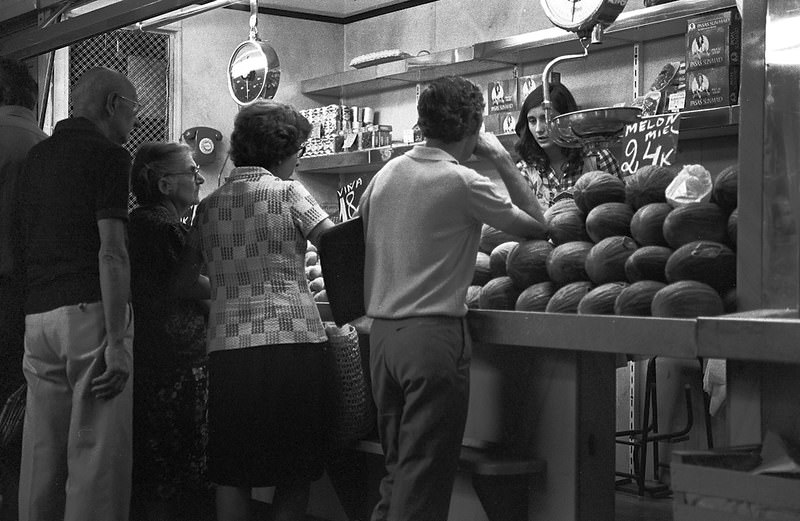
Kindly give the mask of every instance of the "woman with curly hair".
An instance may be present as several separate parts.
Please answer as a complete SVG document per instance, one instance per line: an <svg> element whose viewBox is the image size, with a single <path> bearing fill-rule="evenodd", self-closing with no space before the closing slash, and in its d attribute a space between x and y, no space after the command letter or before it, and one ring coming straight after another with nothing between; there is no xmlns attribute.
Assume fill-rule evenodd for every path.
<svg viewBox="0 0 800 521"><path fill-rule="evenodd" d="M370 337L371 380L387 474L380 484L381 498L372 515L372 521L446 520L467 414L471 344L465 320L467 288L471 282L483 222L518 237L541 239L547 237L537 202L516 169L510 155L494 135L480 132L484 102L480 89L463 77L446 77L432 81L421 94L417 105L418 121L426 142L389 161L375 176L362 194L358 211L362 217L365 234L364 292L367 315L373 319ZM506 197L488 178L462 164L474 154L487 161L497 170L509 193Z"/></svg>
<svg viewBox="0 0 800 521"><path fill-rule="evenodd" d="M540 85L527 96L521 108L516 127L516 133L519 138L515 146L516 151L521 159L517 166L542 207L546 209L556 201L564 197L570 197L576 181L585 172L593 170L601 170L622 178L617 161L608 150L600 149L590 155L585 153L579 148L563 148L554 143L548 134L543 103L543 86ZM567 87L559 83L550 83L550 99L552 103L552 117L578 110L574 97Z"/></svg>
<svg viewBox="0 0 800 521"><path fill-rule="evenodd" d="M333 226L327 215L302 184L290 179L311 129L309 122L290 105L263 100L241 109L235 119L229 150L235 167L224 184L201 202L197 209L191 244L186 254L192 269L183 274L179 284L196 276L203 261L207 266L211 287L211 307L208 338L209 364L209 423L208 478L215 483L218 521L249 520L251 490L255 487L275 487L272 508L275 521L303 520L309 497L310 483L323 475L323 351L328 339L306 279L304 267L308 239L315 244L323 231Z"/></svg>
<svg viewBox="0 0 800 521"><path fill-rule="evenodd" d="M134 380L134 417L133 499L134 519L152 521L164 519L187 520L199 519L201 507L210 491L206 478L205 454L207 437L205 420L207 401L206 343L207 305L204 301L209 298L208 278L198 274L191 285L174 293L168 291L178 270L179 259L190 229L180 221L189 208L199 202L199 189L204 180L188 146L175 143L143 143L136 152L132 169L132 188L140 204L131 214L128 226L133 307L136 319L134 350L136 376Z"/></svg>

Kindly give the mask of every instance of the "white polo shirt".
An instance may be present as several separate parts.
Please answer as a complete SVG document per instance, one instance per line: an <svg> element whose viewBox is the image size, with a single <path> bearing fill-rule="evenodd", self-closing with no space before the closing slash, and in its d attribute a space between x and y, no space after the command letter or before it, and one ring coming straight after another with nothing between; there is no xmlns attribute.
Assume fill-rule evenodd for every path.
<svg viewBox="0 0 800 521"><path fill-rule="evenodd" d="M463 165L442 149L418 145L403 155L388 162L376 175L365 190L359 205L359 212L364 218L366 250L365 261L365 303L368 317L393 319L427 315L464 316L467 311L465 300L467 288L473 276L482 222L502 230L525 214L499 191L490 179Z"/></svg>

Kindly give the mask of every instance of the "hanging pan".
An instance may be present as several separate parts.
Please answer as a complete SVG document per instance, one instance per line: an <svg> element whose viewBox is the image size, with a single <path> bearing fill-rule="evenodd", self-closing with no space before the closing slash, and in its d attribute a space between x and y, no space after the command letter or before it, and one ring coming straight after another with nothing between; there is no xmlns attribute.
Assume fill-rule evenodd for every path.
<svg viewBox="0 0 800 521"><path fill-rule="evenodd" d="M258 38L257 23L257 17L258 11L257 0L250 0L251 15L250 20L250 37L236 48L232 55L228 65L228 84L230 93L236 103L242 106L250 105L259 99L270 99L274 97L280 81L280 63L276 52L272 45Z"/></svg>

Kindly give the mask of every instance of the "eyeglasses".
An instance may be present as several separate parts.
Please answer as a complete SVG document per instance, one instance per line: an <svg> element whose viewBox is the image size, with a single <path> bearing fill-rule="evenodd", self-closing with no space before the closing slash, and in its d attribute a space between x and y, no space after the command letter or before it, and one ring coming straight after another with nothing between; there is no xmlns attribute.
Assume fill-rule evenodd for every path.
<svg viewBox="0 0 800 521"><path fill-rule="evenodd" d="M167 173L163 174L164 177L182 175L192 175L196 181L203 179L200 167L194 164L189 171L183 172L175 172Z"/></svg>
<svg viewBox="0 0 800 521"><path fill-rule="evenodd" d="M305 154L306 150L306 143L303 143L297 152L297 157L298 159L302 157Z"/></svg>
<svg viewBox="0 0 800 521"><path fill-rule="evenodd" d="M134 114L138 113L142 106L141 103L135 100L126 97L121 95L118 95L119 98L128 102L131 103L131 107L134 113Z"/></svg>

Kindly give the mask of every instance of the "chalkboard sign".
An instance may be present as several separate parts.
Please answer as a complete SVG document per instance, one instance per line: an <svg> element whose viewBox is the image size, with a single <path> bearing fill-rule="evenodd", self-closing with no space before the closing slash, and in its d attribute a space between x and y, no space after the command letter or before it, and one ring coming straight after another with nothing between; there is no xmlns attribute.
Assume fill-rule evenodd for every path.
<svg viewBox="0 0 800 521"><path fill-rule="evenodd" d="M365 190L368 180L362 177L360 177L341 187L337 191L337 197L339 205L339 220L342 222L352 219L357 210L361 196Z"/></svg>
<svg viewBox="0 0 800 521"><path fill-rule="evenodd" d="M624 175L630 175L636 172L639 168L649 165L672 165L676 160L679 133L680 113L644 117L638 122L627 125L621 143L624 160L620 167Z"/></svg>

